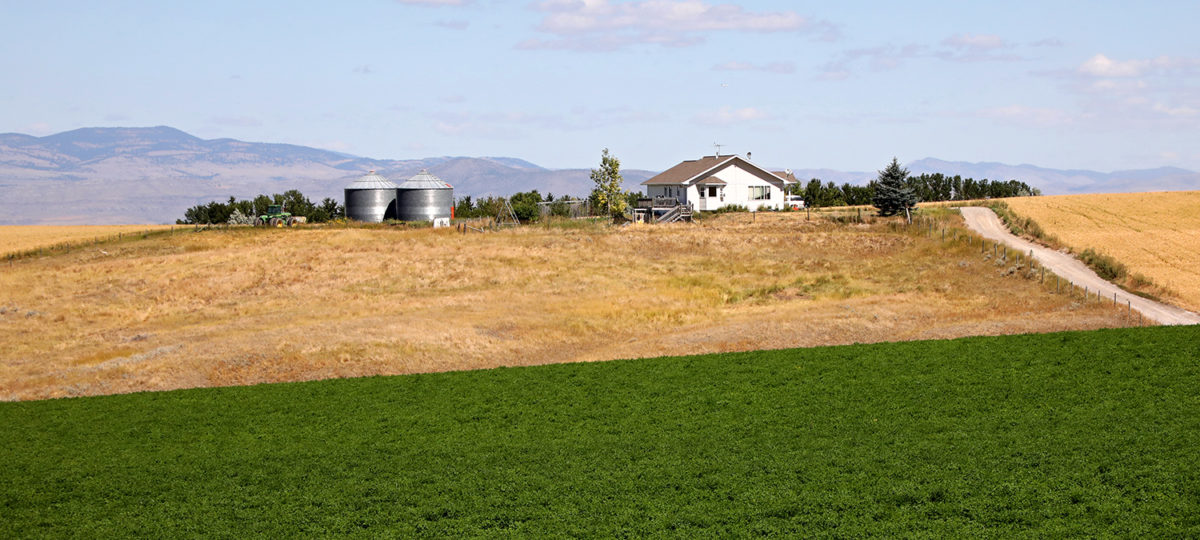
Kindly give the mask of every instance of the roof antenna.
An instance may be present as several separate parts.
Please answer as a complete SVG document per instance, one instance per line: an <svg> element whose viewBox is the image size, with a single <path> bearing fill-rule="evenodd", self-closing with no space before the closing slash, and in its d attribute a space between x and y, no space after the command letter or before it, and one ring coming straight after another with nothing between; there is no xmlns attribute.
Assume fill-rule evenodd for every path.
<svg viewBox="0 0 1200 540"><path fill-rule="evenodd" d="M715 142L713 144L716 149L716 156L714 157L720 157L720 150L723 145Z"/></svg>

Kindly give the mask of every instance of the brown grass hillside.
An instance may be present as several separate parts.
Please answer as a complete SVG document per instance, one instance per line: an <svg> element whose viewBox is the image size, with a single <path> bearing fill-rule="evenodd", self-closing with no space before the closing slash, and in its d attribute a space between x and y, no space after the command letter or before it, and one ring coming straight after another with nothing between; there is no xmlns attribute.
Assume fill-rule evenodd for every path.
<svg viewBox="0 0 1200 540"><path fill-rule="evenodd" d="M58 226L0 226L0 256L40 248L46 248L57 245L66 244L76 245L101 241L120 235L129 235L172 228L170 225L105 225L83 226Z"/></svg>
<svg viewBox="0 0 1200 540"><path fill-rule="evenodd" d="M1050 196L1004 199L1010 208L1021 216L1032 218L1047 233L1056 237L1077 252L1090 248L1113 257L1128 267L1130 272L1143 274L1172 294L1172 302L1194 311L1200 310L1200 191L1168 192Z"/></svg>
<svg viewBox="0 0 1200 540"><path fill-rule="evenodd" d="M886 224L842 225L794 214L725 215L692 225L609 227L528 227L494 233L461 235L451 230L405 230L381 228L238 229L156 236L66 254L14 261L0 276L0 398L9 400L195 387L757 349L1122 326L1131 323L1112 307L1053 294L1008 263L984 259L976 247L894 231Z"/></svg>

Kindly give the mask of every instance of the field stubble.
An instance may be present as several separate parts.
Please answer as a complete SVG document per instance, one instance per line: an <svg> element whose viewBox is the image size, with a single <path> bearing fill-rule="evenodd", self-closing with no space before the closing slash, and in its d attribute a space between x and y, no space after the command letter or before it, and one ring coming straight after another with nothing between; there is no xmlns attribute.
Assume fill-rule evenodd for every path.
<svg viewBox="0 0 1200 540"><path fill-rule="evenodd" d="M497 233L460 235L451 230L321 229L277 230L232 229L163 236L53 256L18 261L0 276L0 398L10 400L537 364L841 344L1125 326L1132 323L1111 306L1048 293L1046 287L979 255L979 249L892 231L887 224L837 225L824 220L805 221L803 214L731 215L692 225L568 228L532 226Z"/></svg>
<svg viewBox="0 0 1200 540"><path fill-rule="evenodd" d="M0 255L6 255L66 244L75 246L107 240L120 235L135 235L140 233L158 231L173 228L169 225L107 225L85 226L0 226Z"/></svg>
<svg viewBox="0 0 1200 540"><path fill-rule="evenodd" d="M1009 207L1019 215L1033 219L1046 231L1077 252L1090 248L1102 254L1109 255L1128 267L1133 274L1142 274L1161 288L1156 292L1176 304L1193 311L1200 311L1200 191L1168 192L1047 196L1004 199Z"/></svg>

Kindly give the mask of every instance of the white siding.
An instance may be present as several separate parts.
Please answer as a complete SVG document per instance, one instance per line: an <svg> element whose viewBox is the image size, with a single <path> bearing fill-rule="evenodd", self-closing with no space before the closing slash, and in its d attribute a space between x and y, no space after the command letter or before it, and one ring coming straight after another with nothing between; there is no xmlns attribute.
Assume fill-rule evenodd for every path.
<svg viewBox="0 0 1200 540"><path fill-rule="evenodd" d="M735 161L711 175L727 184L717 186L717 196L713 197L707 196L707 186L694 183L686 186L674 185L646 185L646 192L648 197L671 197L684 204L690 203L696 211L709 211L732 205L740 205L750 210L767 209L782 209L786 202L781 180L769 181L759 174L743 168ZM766 187L769 198L760 200L750 199L752 187ZM701 177L697 182L705 180Z"/></svg>
<svg viewBox="0 0 1200 540"><path fill-rule="evenodd" d="M744 169L734 163L712 175L727 183L718 190L719 195L723 194L723 201L721 196L714 198L706 198L696 205L698 210L714 210L723 206L734 205L740 205L752 210L763 208L781 209L784 204L784 193L779 183L769 182L753 172ZM768 187L769 199L759 200L750 200L750 191L752 186Z"/></svg>

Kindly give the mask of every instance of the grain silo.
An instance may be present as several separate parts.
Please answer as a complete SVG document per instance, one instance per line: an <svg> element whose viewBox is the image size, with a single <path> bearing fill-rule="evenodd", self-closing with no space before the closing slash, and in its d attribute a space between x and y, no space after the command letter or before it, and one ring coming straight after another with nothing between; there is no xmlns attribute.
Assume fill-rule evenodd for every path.
<svg viewBox="0 0 1200 540"><path fill-rule="evenodd" d="M356 180L345 188L345 209L347 218L364 222L371 222L378 223L388 219L396 219L396 203L397 185L372 171Z"/></svg>
<svg viewBox="0 0 1200 540"><path fill-rule="evenodd" d="M422 171L399 185L396 191L397 219L405 221L429 221L439 218L451 218L454 204L453 187L425 170Z"/></svg>

